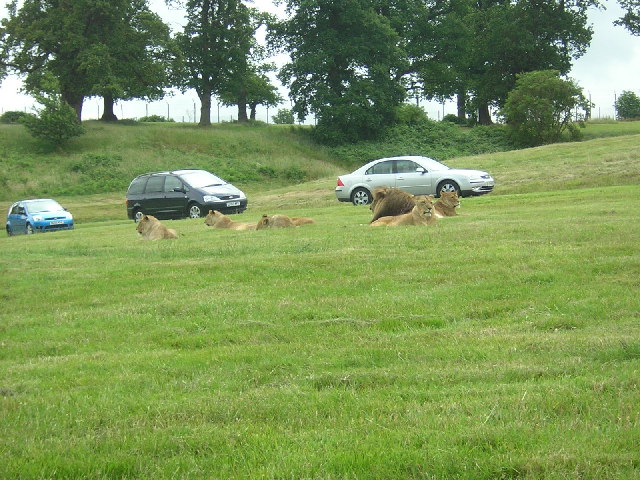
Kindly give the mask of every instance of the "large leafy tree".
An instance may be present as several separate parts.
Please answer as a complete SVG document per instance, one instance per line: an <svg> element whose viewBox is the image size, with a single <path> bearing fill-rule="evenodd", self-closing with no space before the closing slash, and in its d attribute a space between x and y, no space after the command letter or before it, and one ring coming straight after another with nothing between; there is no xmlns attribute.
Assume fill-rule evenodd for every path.
<svg viewBox="0 0 640 480"><path fill-rule="evenodd" d="M517 75L525 72L552 69L566 75L570 70L573 59L582 55L590 43L592 31L587 22L587 7L598 5L595 0L568 2L564 0L470 0L463 22L468 40L462 54L464 62L455 62L452 66L459 77L459 83L472 95L471 106L478 114L478 121L483 124L490 123L489 106L503 106L508 93L515 85Z"/></svg>
<svg viewBox="0 0 640 480"><path fill-rule="evenodd" d="M186 4L187 14L187 23L182 33L177 36L177 42L181 52L183 62L177 70L177 82L183 88L193 88L198 94L201 104L200 126L210 125L211 105L212 96L231 91L231 85L244 81L244 77L250 72L249 59L252 49L255 44L255 31L257 24L254 20L257 15L256 9L251 9L240 0L188 0ZM237 98L239 109L239 121L247 121L246 98L241 92Z"/></svg>
<svg viewBox="0 0 640 480"><path fill-rule="evenodd" d="M302 119L309 113L315 114L317 121L316 132L321 140L328 142L343 142L373 137L386 125L392 123L394 109L405 97L406 92L398 79L408 70L407 56L400 46L400 37L380 7L388 2L372 0L287 0L289 18L276 25L274 31L292 60L280 70L279 78L289 86L290 96L294 102L293 111Z"/></svg>
<svg viewBox="0 0 640 480"><path fill-rule="evenodd" d="M12 70L25 75L25 86L28 92L59 92L63 100L76 110L77 118L81 119L82 105L85 97L98 94L113 98L125 98L157 94L157 85L162 82L156 66L159 32L167 32L160 19L149 11L145 0L81 0L67 1L45 0L13 0L8 5L9 18L3 21L2 42L7 64Z"/></svg>
<svg viewBox="0 0 640 480"><path fill-rule="evenodd" d="M169 33L169 29L159 16L149 10L146 4L148 0L131 0L121 3L111 2L108 9L109 15L104 15L105 32L111 32L104 39L104 43L96 46L94 64L101 66L93 80L92 94L102 96L104 100L103 120L117 120L112 108L115 101L136 98L157 99L164 97L164 88L170 86L170 66L174 56L174 52ZM117 6L123 9L117 15L113 14Z"/></svg>

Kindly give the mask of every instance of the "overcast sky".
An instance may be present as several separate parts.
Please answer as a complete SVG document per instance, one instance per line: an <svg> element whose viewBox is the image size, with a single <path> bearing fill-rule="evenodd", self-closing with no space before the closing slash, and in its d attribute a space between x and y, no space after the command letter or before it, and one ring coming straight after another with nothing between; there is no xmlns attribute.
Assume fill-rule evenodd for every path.
<svg viewBox="0 0 640 480"><path fill-rule="evenodd" d="M622 15L616 3L609 0L609 9L605 11L591 10L589 19L594 28L594 34L591 45L583 57L575 61L570 77L574 79L594 104L593 117L614 117L613 104L617 95L626 90L632 91L640 95L640 37L632 36L625 28L613 26L613 21ZM147 103L142 101L118 102L115 107L115 114L120 118L137 118L147 115L169 115L177 121L194 122L194 113L199 116L199 100L194 91L184 94L177 93L160 101ZM21 82L17 77L9 77L0 84L0 113L12 110L31 111L34 103L30 97L20 94ZM182 13L169 9L164 4L164 0L150 0L151 9L159 13L174 31L181 29ZM439 119L445 114L455 113L455 104L451 102L444 105L422 102L421 106L426 110L430 118ZM83 109L83 119L96 119L102 114L102 99L92 98L85 101ZM233 120L237 118L237 109L220 107L220 110L214 102L211 117L212 122ZM254 6L262 10L276 13L277 11L271 0L254 0ZM267 121L267 110L263 107L258 107L257 119ZM268 113L269 122L278 109L271 108ZM0 6L0 13L4 18L6 11ZM285 102L282 108L290 108L289 102ZM282 87L282 93L286 98L286 90ZM4 6L5 1L0 0Z"/></svg>

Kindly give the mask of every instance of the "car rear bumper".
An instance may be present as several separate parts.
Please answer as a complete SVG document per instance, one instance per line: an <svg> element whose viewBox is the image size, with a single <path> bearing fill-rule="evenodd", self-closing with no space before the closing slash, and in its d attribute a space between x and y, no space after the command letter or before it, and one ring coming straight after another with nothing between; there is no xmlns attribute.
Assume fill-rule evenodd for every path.
<svg viewBox="0 0 640 480"><path fill-rule="evenodd" d="M350 196L346 188L342 187L337 187L335 190L335 194L338 201L343 202L349 202L351 201Z"/></svg>

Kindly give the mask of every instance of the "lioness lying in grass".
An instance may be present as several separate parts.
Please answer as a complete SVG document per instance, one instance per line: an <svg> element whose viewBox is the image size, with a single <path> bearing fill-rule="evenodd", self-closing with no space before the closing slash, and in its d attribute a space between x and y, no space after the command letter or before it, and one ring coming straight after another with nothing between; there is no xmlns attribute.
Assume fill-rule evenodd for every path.
<svg viewBox="0 0 640 480"><path fill-rule="evenodd" d="M176 231L168 228L159 221L156 217L149 215L144 215L137 225L136 229L142 238L146 240L171 239L178 238Z"/></svg>
<svg viewBox="0 0 640 480"><path fill-rule="evenodd" d="M284 228L308 224L312 224L316 223L312 219L305 217L290 217L277 214L272 216L264 215L256 225L256 229L275 228Z"/></svg>
<svg viewBox="0 0 640 480"><path fill-rule="evenodd" d="M228 217L220 212L216 210L210 210L208 214L205 219L205 224L214 228L219 228L235 230L255 230L257 225L250 223L237 222L232 220Z"/></svg>

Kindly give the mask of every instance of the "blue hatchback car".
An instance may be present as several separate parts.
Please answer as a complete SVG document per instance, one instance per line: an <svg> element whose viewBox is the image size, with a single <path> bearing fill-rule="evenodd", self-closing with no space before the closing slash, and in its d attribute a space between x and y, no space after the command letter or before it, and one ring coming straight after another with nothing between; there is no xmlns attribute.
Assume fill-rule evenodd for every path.
<svg viewBox="0 0 640 480"><path fill-rule="evenodd" d="M29 234L52 231L74 229L74 223L72 214L65 209L57 202L51 199L33 199L20 201L11 205L8 212L6 224L6 231L9 236L17 234Z"/></svg>

